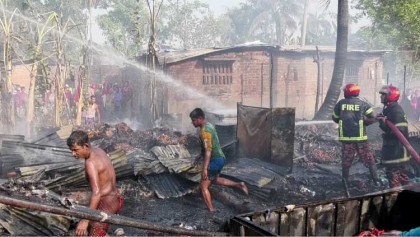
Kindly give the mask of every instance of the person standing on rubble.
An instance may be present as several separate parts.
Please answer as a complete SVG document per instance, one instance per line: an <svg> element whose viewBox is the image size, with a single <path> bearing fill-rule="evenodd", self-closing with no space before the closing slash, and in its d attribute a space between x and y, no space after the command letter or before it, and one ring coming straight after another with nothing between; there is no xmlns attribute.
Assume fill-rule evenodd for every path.
<svg viewBox="0 0 420 237"><path fill-rule="evenodd" d="M96 103L96 99L94 95L93 94L90 98L90 100L87 106L86 115L86 124L89 129L93 129L96 121L95 121L96 119L99 124L101 120L100 111L98 104Z"/></svg>
<svg viewBox="0 0 420 237"><path fill-rule="evenodd" d="M410 183L407 173L407 168L410 158L406 149L396 135L386 123L385 120L388 120L395 125L402 134L408 139L408 126L407 117L403 109L398 103L400 93L397 87L390 85L388 86L383 86L379 92L381 100L384 106L382 114L378 115L379 123L379 127L383 130L382 163L385 167L390 189L391 188L399 186L400 184L405 185Z"/></svg>
<svg viewBox="0 0 420 237"><path fill-rule="evenodd" d="M215 210L213 206L209 188L212 183L225 186L231 186L239 188L248 196L248 189L244 182L235 182L228 179L219 177L225 163L225 156L221 148L216 130L212 124L206 121L204 111L200 108L195 108L189 115L191 119L193 126L197 128L200 127L199 137L202 150L200 158L204 158L204 163L202 169L200 186L204 200L210 212L214 212Z"/></svg>
<svg viewBox="0 0 420 237"><path fill-rule="evenodd" d="M72 152L76 159L85 159L85 172L90 184L92 191L89 208L99 210L107 213L114 214L118 213L122 209L124 197L118 192L116 185L116 175L113 165L105 152L100 148L94 147L90 145L88 135L85 131L73 131L67 140L67 144ZM100 222L92 222L90 227L89 236L106 236L110 226L108 223ZM89 220L83 219L78 224L76 228L76 236L86 236L89 223Z"/></svg>
<svg viewBox="0 0 420 237"><path fill-rule="evenodd" d="M355 84L348 84L343 88L344 96L345 98L341 100L336 104L333 112L332 119L334 122L339 124L339 140L342 144L342 181L347 193L345 193L349 196L347 189L350 168L357 153L361 158L363 163L369 170L370 174L375 186L380 186L381 182L377 174L376 160L372 151L371 151L367 141L366 127L376 121L375 120L373 110L368 103L358 98L360 91L360 87Z"/></svg>

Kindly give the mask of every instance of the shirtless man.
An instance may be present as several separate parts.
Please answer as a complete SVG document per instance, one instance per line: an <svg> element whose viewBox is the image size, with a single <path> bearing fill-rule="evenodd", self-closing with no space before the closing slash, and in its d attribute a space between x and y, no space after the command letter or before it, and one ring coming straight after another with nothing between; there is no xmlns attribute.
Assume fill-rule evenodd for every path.
<svg viewBox="0 0 420 237"><path fill-rule="evenodd" d="M196 107L190 114L190 116L193 126L200 129L200 133L199 137L202 148L201 158L204 158L204 164L202 168L201 179L200 186L204 200L210 212L214 212L215 210L213 206L209 188L212 183L225 186L231 186L239 188L248 196L248 189L244 182L235 182L228 179L219 177L221 171L225 163L225 155L224 155L220 145L216 130L212 124L206 121L205 114L202 109Z"/></svg>
<svg viewBox="0 0 420 237"><path fill-rule="evenodd" d="M85 159L85 171L92 190L89 207L92 209L100 210L111 214L115 214L121 210L123 203L123 196L118 191L116 187L116 176L114 168L106 153L101 149L90 145L87 133L83 131L73 131L67 140L67 144L72 152L76 159ZM89 236L106 236L110 225L108 223L96 222L92 222ZM76 229L76 235L81 236L86 235L89 221L84 219L79 222Z"/></svg>
<svg viewBox="0 0 420 237"><path fill-rule="evenodd" d="M100 115L100 112L98 104L97 105L95 96L92 95L86 110L86 123L89 129L93 129L95 123L96 117L99 124L101 119ZM97 118L96 116L97 113Z"/></svg>

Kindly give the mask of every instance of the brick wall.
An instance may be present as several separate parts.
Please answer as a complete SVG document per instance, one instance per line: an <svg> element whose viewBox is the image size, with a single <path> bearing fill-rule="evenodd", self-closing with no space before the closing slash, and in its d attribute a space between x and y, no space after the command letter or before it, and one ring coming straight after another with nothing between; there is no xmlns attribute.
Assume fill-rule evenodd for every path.
<svg viewBox="0 0 420 237"><path fill-rule="evenodd" d="M274 56L273 63L273 81L270 83L271 63L269 54L261 49L256 51L230 52L217 53L203 58L197 58L169 65L168 72L174 79L180 81L180 85L185 85L192 89L188 92L184 86L169 91L168 113L180 113L186 116L195 107L202 107L206 108L212 105L220 109L236 109L236 102L241 102L245 105L263 107L270 107L270 84L272 82L273 107L296 107L296 117L300 119L312 119L315 112L317 77L318 72L317 65L313 60L313 53L281 51ZM383 68L382 57L373 55L361 55L351 54L352 59L357 61L359 66L356 81L362 87L361 96L367 99L370 103L378 105L380 101L377 92L383 82L382 74ZM232 73L233 79L231 85L203 85L203 65L207 60L222 60L234 60ZM320 108L327 93L332 76L334 63L334 52L321 53L322 60L320 66L321 74L319 106ZM199 94L208 96L200 98Z"/></svg>
<svg viewBox="0 0 420 237"><path fill-rule="evenodd" d="M270 107L270 95L272 94L273 107L295 107L297 119L312 119L315 109L317 81L317 64L313 62L314 52L281 51L274 54L272 67L269 53L263 49L245 48L217 52L167 65L165 72L168 76L163 79L166 88L159 90L165 101L159 102L163 107L163 113L180 114L184 125L189 126L190 122L188 116L189 112L196 107L201 107L207 109L235 109L238 102L249 106ZM383 83L383 58L377 55L350 53L352 61L359 61L360 66L357 76L357 82L362 88L360 95L376 106L380 104L379 97L377 92ZM105 80L119 83L123 80L135 80L134 88L145 88L139 100L143 104L138 106L148 110L150 104L147 94L148 80L139 79L140 75L138 71L132 72L123 69L117 66L104 65L93 68L93 82L101 82ZM205 83L203 76L207 73L202 69L215 62L231 64L231 83ZM334 52L323 52L321 56L321 89L319 105L321 105L326 94L331 80L334 63ZM13 83L23 85L28 91L29 85L29 70L23 65L15 65L13 72Z"/></svg>
<svg viewBox="0 0 420 237"><path fill-rule="evenodd" d="M270 107L270 78L271 64L269 54L262 50L254 50L256 51L232 52L211 55L203 58L189 60L178 63L172 64L168 67L167 72L171 77L171 80L176 80L180 82L180 87L173 86L168 92L168 113L181 113L183 118L184 123L189 123L188 113L196 107L201 107L205 109L236 109L237 103L240 102L245 105L263 107ZM227 84L207 84L203 83L203 68L207 64L215 61L220 62L233 62L231 75L232 77L232 82Z"/></svg>

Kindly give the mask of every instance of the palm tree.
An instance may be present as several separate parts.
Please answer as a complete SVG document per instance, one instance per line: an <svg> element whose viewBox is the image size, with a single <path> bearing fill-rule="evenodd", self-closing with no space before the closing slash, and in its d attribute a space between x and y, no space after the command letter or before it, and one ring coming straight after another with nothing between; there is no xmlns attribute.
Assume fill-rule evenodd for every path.
<svg viewBox="0 0 420 237"><path fill-rule="evenodd" d="M311 14L310 12L308 15L308 20L306 38L306 42L311 45L332 45L336 43L335 40L337 32L336 28L336 24L334 20L328 16L330 15L323 12L321 13Z"/></svg>
<svg viewBox="0 0 420 237"><path fill-rule="evenodd" d="M250 4L252 5L254 10L248 31L249 35L257 35L269 41L268 43L273 43L279 45L284 45L287 32L294 32L298 30L298 19L302 14L303 6L300 1L296 1L284 0L280 1L276 0L249 0ZM274 25L269 23L274 22Z"/></svg>
<svg viewBox="0 0 420 237"><path fill-rule="evenodd" d="M335 61L332 78L330 85L328 89L326 97L319 111L314 115L314 120L325 120L330 119L332 112L337 101L340 95L340 89L342 85L344 76L346 57L347 53L348 37L348 29L349 11L349 7L348 0L338 0L337 27L337 37L336 44ZM330 4L330 0L326 0L326 4Z"/></svg>

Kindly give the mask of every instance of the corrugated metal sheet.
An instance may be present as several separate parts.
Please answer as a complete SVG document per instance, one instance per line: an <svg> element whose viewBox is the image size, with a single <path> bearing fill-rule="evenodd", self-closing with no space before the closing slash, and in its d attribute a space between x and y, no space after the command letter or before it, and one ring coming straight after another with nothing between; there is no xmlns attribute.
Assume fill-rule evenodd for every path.
<svg viewBox="0 0 420 237"><path fill-rule="evenodd" d="M200 174L197 169L192 163L192 159L190 154L184 145L169 145L165 146L156 146L151 149L149 153L140 150L129 155L135 158L134 167L136 174L144 175L144 177L149 184L151 189L155 192L158 197L163 199L173 197L179 197L187 194L193 191L200 179Z"/></svg>
<svg viewBox="0 0 420 237"><path fill-rule="evenodd" d="M184 145L169 145L165 146L156 146L151 149L151 151L168 170L172 173L177 173L186 172L190 169L194 167L192 163L192 159L190 154Z"/></svg>
<svg viewBox="0 0 420 237"><path fill-rule="evenodd" d="M419 211L419 183L397 188L357 197L336 199L295 206L291 208L287 206L239 215L230 220L232 235L249 236L354 236L361 232L374 227L378 229L395 229L405 231L419 226L419 218L417 218Z"/></svg>
<svg viewBox="0 0 420 237"><path fill-rule="evenodd" d="M158 59L160 64L168 64L177 62L196 57L203 55L209 54L215 52L227 50L224 48L206 48L208 49L203 49L185 50L166 52L158 54Z"/></svg>
<svg viewBox="0 0 420 237"><path fill-rule="evenodd" d="M273 180L282 176L282 172L287 172L289 169L282 167L256 159L240 158L233 162L226 165L225 166L222 171L221 175L229 176L260 188L265 186Z"/></svg>
<svg viewBox="0 0 420 237"><path fill-rule="evenodd" d="M149 152L146 152L140 149L134 149L136 150L132 150L129 154L127 154L129 160L132 162L134 170L134 174L137 175L141 175L158 174L166 172L168 172L168 169L164 166L162 164L156 156Z"/></svg>
<svg viewBox="0 0 420 237"><path fill-rule="evenodd" d="M189 181L182 177L176 174L162 173L164 174L147 175L145 178L158 197L162 199L173 197L180 197L192 192L197 185L195 182Z"/></svg>
<svg viewBox="0 0 420 237"><path fill-rule="evenodd" d="M409 125L408 130L409 128L409 137L419 137L420 135L420 121L416 121L410 120L408 124Z"/></svg>
<svg viewBox="0 0 420 237"><path fill-rule="evenodd" d="M7 230L12 236L62 236L69 232L68 231L70 226L70 218L54 214L35 211L24 210L20 208L0 204L0 222L1 226Z"/></svg>
<svg viewBox="0 0 420 237"><path fill-rule="evenodd" d="M276 50L279 52L304 53L310 54L317 51L315 46L306 46L303 48L299 46L283 46L279 47L260 42L251 42L243 44L224 48L210 48L202 49L186 50L182 50L163 52L158 53L158 59L160 64L170 64L197 57L207 55L212 53L225 51L253 49L257 48L260 50ZM372 50L368 51L364 50L349 50L350 56L356 54L383 54L389 52L389 50ZM319 50L325 53L329 53L333 54L335 51L335 47L327 47L319 47ZM224 58L223 60L229 60Z"/></svg>
<svg viewBox="0 0 420 237"><path fill-rule="evenodd" d="M2 163L2 174L12 171L15 167L22 166L27 166L57 163L61 163L65 162L74 161L74 158L68 148L59 148L51 146L41 145L22 142L16 141L2 141L2 147L0 151L0 159Z"/></svg>
<svg viewBox="0 0 420 237"><path fill-rule="evenodd" d="M66 139L70 134L69 133L67 137L62 136L64 134L62 130L57 128L54 128L38 133L37 136L33 139L28 142L35 144L50 146L65 148L67 148Z"/></svg>

